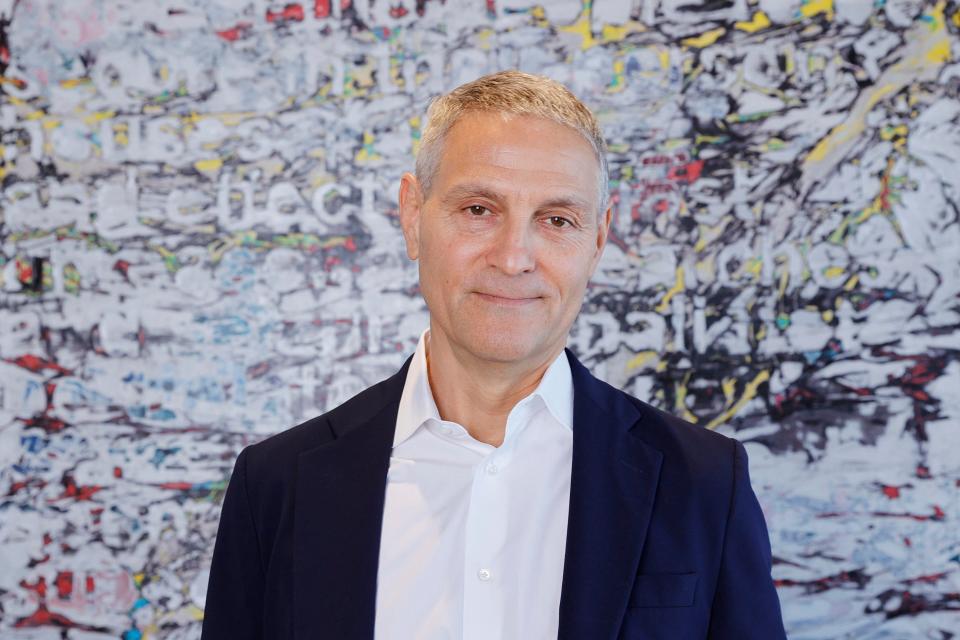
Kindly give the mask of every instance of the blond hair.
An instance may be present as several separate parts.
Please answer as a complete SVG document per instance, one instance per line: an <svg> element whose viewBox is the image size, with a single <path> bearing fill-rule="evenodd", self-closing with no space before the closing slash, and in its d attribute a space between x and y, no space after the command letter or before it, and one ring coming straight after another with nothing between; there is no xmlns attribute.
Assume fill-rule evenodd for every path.
<svg viewBox="0 0 960 640"><path fill-rule="evenodd" d="M458 87L449 93L436 98L427 111L427 123L422 133L420 148L416 158L415 173L426 195L430 189L441 159L445 137L454 124L465 114L471 112L497 112L505 114L538 116L572 128L582 135L592 146L599 164L599 217L605 211L608 199L608 181L607 146L598 122L592 112L562 84L549 78L511 70L486 75Z"/></svg>

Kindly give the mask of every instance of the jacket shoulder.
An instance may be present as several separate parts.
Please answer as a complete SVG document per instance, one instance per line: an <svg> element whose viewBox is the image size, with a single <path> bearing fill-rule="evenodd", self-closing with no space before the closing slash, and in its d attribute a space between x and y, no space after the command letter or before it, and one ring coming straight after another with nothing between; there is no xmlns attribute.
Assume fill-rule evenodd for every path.
<svg viewBox="0 0 960 640"><path fill-rule="evenodd" d="M246 456L249 464L259 467L261 462L273 467L293 464L299 454L328 442L348 432L353 428L368 421L379 413L388 402L398 402L403 386L409 359L397 373L363 390L334 408L328 411L246 447L243 452Z"/></svg>
<svg viewBox="0 0 960 640"><path fill-rule="evenodd" d="M634 428L640 438L663 453L665 465L681 468L693 478L711 482L722 478L725 480L732 477L737 448L741 446L737 440L670 414L621 391L640 412L642 418Z"/></svg>

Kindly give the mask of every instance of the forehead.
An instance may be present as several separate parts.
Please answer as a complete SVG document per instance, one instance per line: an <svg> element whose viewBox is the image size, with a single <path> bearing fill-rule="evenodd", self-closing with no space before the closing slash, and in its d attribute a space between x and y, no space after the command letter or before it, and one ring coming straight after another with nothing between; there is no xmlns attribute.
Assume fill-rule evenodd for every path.
<svg viewBox="0 0 960 640"><path fill-rule="evenodd" d="M472 112L464 115L452 126L445 137L442 154L434 183L438 191L455 188L458 183L483 181L493 187L525 197L556 196L558 191L591 202L598 200L599 162L591 144L575 129L538 116L508 114L497 112Z"/></svg>

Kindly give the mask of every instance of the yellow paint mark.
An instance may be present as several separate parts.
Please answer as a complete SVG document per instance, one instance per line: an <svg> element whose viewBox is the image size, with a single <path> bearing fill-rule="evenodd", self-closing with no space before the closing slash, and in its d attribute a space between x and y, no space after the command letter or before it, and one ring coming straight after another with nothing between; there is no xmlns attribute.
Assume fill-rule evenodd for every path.
<svg viewBox="0 0 960 640"><path fill-rule="evenodd" d="M593 36L589 11L585 9L581 13L577 20L573 23L569 25L559 27L559 31L575 34L581 36L581 50L585 51L595 45L597 41Z"/></svg>
<svg viewBox="0 0 960 640"><path fill-rule="evenodd" d="M100 121L112 118L116 115L114 111L100 111L89 114L83 118L85 124L92 125Z"/></svg>
<svg viewBox="0 0 960 640"><path fill-rule="evenodd" d="M835 312L831 309L827 309L822 312L821 317L825 323L831 323L835 316Z"/></svg>
<svg viewBox="0 0 960 640"><path fill-rule="evenodd" d="M839 266L832 266L824 269L823 272L824 276L828 278L834 278L840 276L845 272L844 268Z"/></svg>
<svg viewBox="0 0 960 640"><path fill-rule="evenodd" d="M665 48L660 48L657 52L658 61L662 70L666 70L670 68L670 54L669 49Z"/></svg>
<svg viewBox="0 0 960 640"><path fill-rule="evenodd" d="M684 289L684 268L682 265L677 267L675 282L674 286L666 292L662 301L657 305L656 310L660 313L665 313L669 308L670 301L674 295L683 291Z"/></svg>
<svg viewBox="0 0 960 640"><path fill-rule="evenodd" d="M847 291L852 291L856 287L859 282L859 275L854 275L845 283L843 288Z"/></svg>
<svg viewBox="0 0 960 640"><path fill-rule="evenodd" d="M83 77L79 78L74 78L62 80L59 84L63 88L71 89L80 86L84 85L88 85L92 83L91 79L87 77Z"/></svg>
<svg viewBox="0 0 960 640"><path fill-rule="evenodd" d="M415 157L420 150L420 143L422 142L423 128L423 123L420 119L420 116L414 116L407 121L410 125L410 135L413 139L410 145L410 149Z"/></svg>
<svg viewBox="0 0 960 640"><path fill-rule="evenodd" d="M159 71L160 79L163 81L167 81L169 78L169 67L167 64L163 64Z"/></svg>
<svg viewBox="0 0 960 640"><path fill-rule="evenodd" d="M613 70L613 78L606 90L607 93L614 93L621 92L624 88L624 83L625 65L624 60L620 59L614 61Z"/></svg>
<svg viewBox="0 0 960 640"><path fill-rule="evenodd" d="M685 401L688 391L687 386L691 374L687 373L684 377L683 381L676 384L675 391L675 408L681 415L685 419L694 424L698 422L698 417L687 408Z"/></svg>
<svg viewBox="0 0 960 640"><path fill-rule="evenodd" d="M203 172L219 170L223 164L222 159L218 158L211 158L213 159L199 160L194 163L194 167L199 171Z"/></svg>
<svg viewBox="0 0 960 640"><path fill-rule="evenodd" d="M729 378L724 378L721 384L722 390L728 406L735 400L736 378L731 377Z"/></svg>
<svg viewBox="0 0 960 640"><path fill-rule="evenodd" d="M746 270L754 276L754 278L759 278L762 270L762 260L758 258L751 258L747 265Z"/></svg>
<svg viewBox="0 0 960 640"><path fill-rule="evenodd" d="M700 225L700 231L698 239L694 247L694 252L698 253L702 251L706 248L708 242L705 231L706 229L705 225Z"/></svg>
<svg viewBox="0 0 960 640"><path fill-rule="evenodd" d="M838 146L843 145L857 137L865 125L859 119L852 122L848 121L840 124L821 140L808 155L807 162L818 162L823 161L831 150ZM898 89L896 85L888 84L877 89L869 98L861 111L867 114L881 100Z"/></svg>
<svg viewBox="0 0 960 640"><path fill-rule="evenodd" d="M826 14L828 20L833 20L834 16L834 11L833 0L806 0L800 7L801 16L809 18L822 13Z"/></svg>
<svg viewBox="0 0 960 640"><path fill-rule="evenodd" d="M754 379L746 384L743 394L731 407L716 417L707 424L707 428L714 429L718 426L726 422L737 413L751 400L756 396L758 387L763 383L769 380L770 376L769 371L763 370Z"/></svg>
<svg viewBox="0 0 960 640"><path fill-rule="evenodd" d="M493 29L485 28L477 33L475 37L479 44L479 47L484 50L487 50L491 48L491 36L495 33Z"/></svg>
<svg viewBox="0 0 960 640"><path fill-rule="evenodd" d="M381 157L374 149L373 144L375 139L372 133L366 130L363 135L363 143L361 147L358 151L355 157L355 162L366 162L378 159Z"/></svg>
<svg viewBox="0 0 960 640"><path fill-rule="evenodd" d="M751 33L767 28L771 25L769 18L765 12L760 10L755 13L750 21L739 21L735 23L735 28L746 32Z"/></svg>
<svg viewBox="0 0 960 640"><path fill-rule="evenodd" d="M726 29L723 27L718 27L718 28L705 32L701 35L688 38L681 41L681 43L687 46L697 48L703 48L713 44L726 33Z"/></svg>
<svg viewBox="0 0 960 640"><path fill-rule="evenodd" d="M888 141L893 139L896 137L906 137L908 134L908 129L907 125L902 124L897 126L888 126L881 129L880 134L882 140Z"/></svg>
<svg viewBox="0 0 960 640"><path fill-rule="evenodd" d="M240 124L250 117L257 115L253 113L220 113L215 115L225 126L236 126Z"/></svg>
<svg viewBox="0 0 960 640"><path fill-rule="evenodd" d="M788 269L786 267L781 271L778 289L778 299L782 299L784 297L786 289L789 283L790 274Z"/></svg>
<svg viewBox="0 0 960 640"><path fill-rule="evenodd" d="M644 366L646 364L657 356L657 352L650 350L645 351L641 351L628 361L626 366L628 371Z"/></svg>
<svg viewBox="0 0 960 640"><path fill-rule="evenodd" d="M42 127L47 130L55 129L61 125L61 120L52 118L43 121Z"/></svg>
<svg viewBox="0 0 960 640"><path fill-rule="evenodd" d="M958 11L955 11L952 17L952 21L955 26L960 27L960 9L956 10Z"/></svg>
<svg viewBox="0 0 960 640"><path fill-rule="evenodd" d="M950 47L948 39L942 39L931 48L926 54L926 59L931 62L936 64L945 63L950 60Z"/></svg>
<svg viewBox="0 0 960 640"><path fill-rule="evenodd" d="M623 41L630 31L629 25L618 26L606 24L602 27L601 36L606 43Z"/></svg>

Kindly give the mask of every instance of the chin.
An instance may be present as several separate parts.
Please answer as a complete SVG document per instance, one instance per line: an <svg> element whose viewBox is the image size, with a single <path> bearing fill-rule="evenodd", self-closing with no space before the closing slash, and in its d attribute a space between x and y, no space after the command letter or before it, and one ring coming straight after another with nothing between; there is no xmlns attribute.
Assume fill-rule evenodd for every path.
<svg viewBox="0 0 960 640"><path fill-rule="evenodd" d="M545 349L546 345L536 338L540 336L528 335L523 335L519 332L507 330L501 331L488 331L470 336L465 340L465 345L475 357L490 361L505 363L515 362L526 359L536 354L538 350Z"/></svg>

